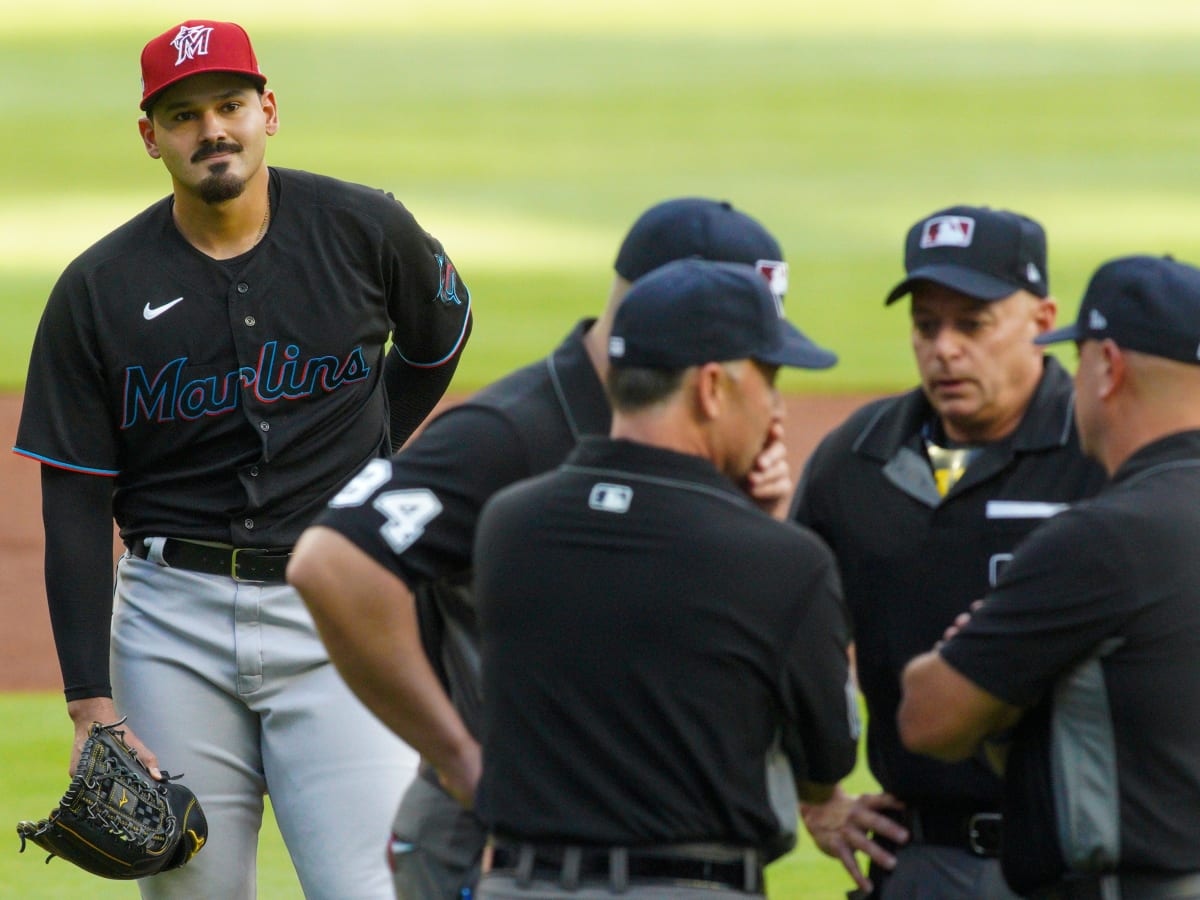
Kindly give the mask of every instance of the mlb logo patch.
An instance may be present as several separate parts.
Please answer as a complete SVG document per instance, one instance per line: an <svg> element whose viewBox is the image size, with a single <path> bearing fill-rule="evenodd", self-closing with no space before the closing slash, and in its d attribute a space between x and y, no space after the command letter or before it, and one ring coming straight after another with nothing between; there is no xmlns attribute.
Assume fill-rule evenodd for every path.
<svg viewBox="0 0 1200 900"><path fill-rule="evenodd" d="M756 269L766 280L770 289L778 304L781 304L787 292L789 285L789 275L787 262L779 260L773 260L759 259L755 265Z"/></svg>
<svg viewBox="0 0 1200 900"><path fill-rule="evenodd" d="M630 486L607 483L597 483L592 488L589 495L588 505L591 509L603 512L621 514L628 512L633 496L633 490Z"/></svg>
<svg viewBox="0 0 1200 900"><path fill-rule="evenodd" d="M958 216L938 216L925 221L920 240L920 248L925 249L940 247L967 247L971 245L975 228L975 221L972 217Z"/></svg>

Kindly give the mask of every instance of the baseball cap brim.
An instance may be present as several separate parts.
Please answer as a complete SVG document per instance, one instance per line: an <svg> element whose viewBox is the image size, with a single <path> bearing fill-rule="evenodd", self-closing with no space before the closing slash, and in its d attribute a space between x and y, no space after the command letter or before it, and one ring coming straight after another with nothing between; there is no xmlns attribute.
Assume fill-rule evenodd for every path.
<svg viewBox="0 0 1200 900"><path fill-rule="evenodd" d="M220 66L210 67L196 67L169 80L157 87L153 94L146 96L140 104L140 108L145 111L155 104L170 87L193 76L212 73L219 73L239 76L251 82L260 91L266 88L267 78L258 73L253 73L245 70Z"/></svg>
<svg viewBox="0 0 1200 900"><path fill-rule="evenodd" d="M1038 345L1045 345L1070 341L1072 342L1080 340L1082 334L1079 327L1078 322L1070 325L1041 334L1034 339L1034 343Z"/></svg>
<svg viewBox="0 0 1200 900"><path fill-rule="evenodd" d="M765 352L755 353L753 359L772 365L818 370L832 368L839 361L836 354L817 345L787 321L782 320L782 342L777 347Z"/></svg>
<svg viewBox="0 0 1200 900"><path fill-rule="evenodd" d="M910 293L917 282L926 281L938 284L979 300L994 301L1006 298L1022 288L1007 281L960 266L943 264L926 266L912 270L905 279L890 292L885 301L886 306Z"/></svg>

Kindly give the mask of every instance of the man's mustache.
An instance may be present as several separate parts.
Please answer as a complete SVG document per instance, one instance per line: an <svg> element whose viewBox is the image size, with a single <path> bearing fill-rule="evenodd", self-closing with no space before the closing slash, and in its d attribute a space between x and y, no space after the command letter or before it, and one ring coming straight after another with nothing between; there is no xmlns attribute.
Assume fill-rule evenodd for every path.
<svg viewBox="0 0 1200 900"><path fill-rule="evenodd" d="M242 146L236 143L218 143L203 147L196 152L191 159L194 164L212 156L230 153L237 153L243 150Z"/></svg>

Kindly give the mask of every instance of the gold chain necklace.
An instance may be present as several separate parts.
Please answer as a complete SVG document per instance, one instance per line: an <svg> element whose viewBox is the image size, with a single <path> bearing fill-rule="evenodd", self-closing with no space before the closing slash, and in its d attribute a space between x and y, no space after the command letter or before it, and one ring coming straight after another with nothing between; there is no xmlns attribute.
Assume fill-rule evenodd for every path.
<svg viewBox="0 0 1200 900"><path fill-rule="evenodd" d="M265 210L263 219L254 242L253 246L257 246L261 241L265 235L268 225L270 217L270 197L268 192L268 202Z"/></svg>

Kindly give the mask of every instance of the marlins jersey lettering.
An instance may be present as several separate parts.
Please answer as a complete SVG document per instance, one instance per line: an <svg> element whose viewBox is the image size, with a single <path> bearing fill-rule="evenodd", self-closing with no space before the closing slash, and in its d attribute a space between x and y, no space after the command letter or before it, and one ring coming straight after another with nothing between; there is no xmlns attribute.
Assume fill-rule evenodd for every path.
<svg viewBox="0 0 1200 900"><path fill-rule="evenodd" d="M89 249L67 269L53 291L35 341L16 452L62 468L115 477L114 513L124 539L159 534L253 546L289 546L350 472L388 449L382 367L389 337L411 365L438 366L455 354L465 334L470 298L442 248L390 194L308 173L271 169L272 227L259 245L242 257L216 262L188 245L173 226L170 197L161 201Z"/></svg>

